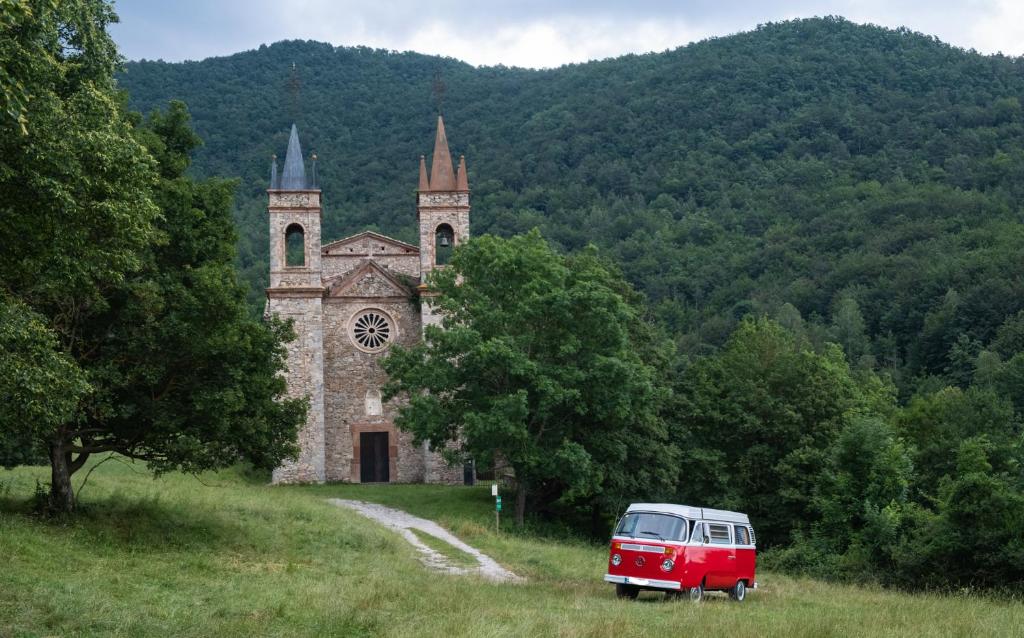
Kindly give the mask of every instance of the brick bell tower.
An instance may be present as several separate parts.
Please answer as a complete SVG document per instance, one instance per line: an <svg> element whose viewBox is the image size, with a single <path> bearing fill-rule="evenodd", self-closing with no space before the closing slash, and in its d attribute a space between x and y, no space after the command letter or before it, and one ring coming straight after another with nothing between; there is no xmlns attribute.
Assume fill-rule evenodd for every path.
<svg viewBox="0 0 1024 638"><path fill-rule="evenodd" d="M460 156L457 171L453 171L453 164L445 132L443 119L439 114L430 174L428 179L425 156L421 156L420 161L417 207L420 239L421 309L423 326L441 323L441 317L435 311L430 301L435 294L426 285L428 275L434 268L446 266L455 245L469 238L469 188L464 155Z"/></svg>
<svg viewBox="0 0 1024 638"><path fill-rule="evenodd" d="M300 452L298 459L285 461L273 473L272 483L324 482L325 478L324 380L321 245L321 192L316 183L316 155L312 156L312 179L307 178L296 127L293 123L282 173L278 176L276 156L272 161L268 205L270 252L270 285L267 289L267 314L293 321L296 339L288 344L287 375L289 397L309 397L307 420L298 433Z"/></svg>

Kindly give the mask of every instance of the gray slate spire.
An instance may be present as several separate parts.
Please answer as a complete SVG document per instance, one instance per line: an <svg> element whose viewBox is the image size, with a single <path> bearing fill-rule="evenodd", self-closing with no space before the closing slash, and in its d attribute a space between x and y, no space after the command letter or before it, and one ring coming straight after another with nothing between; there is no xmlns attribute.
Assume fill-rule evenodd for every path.
<svg viewBox="0 0 1024 638"><path fill-rule="evenodd" d="M292 124L288 147L283 168L279 188L285 190L303 190L307 188L307 184L304 164L300 147L296 124Z"/></svg>

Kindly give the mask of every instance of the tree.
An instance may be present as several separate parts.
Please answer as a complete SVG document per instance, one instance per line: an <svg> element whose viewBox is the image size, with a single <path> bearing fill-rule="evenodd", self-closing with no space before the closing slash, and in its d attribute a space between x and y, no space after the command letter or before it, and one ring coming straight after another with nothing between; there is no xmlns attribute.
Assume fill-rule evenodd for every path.
<svg viewBox="0 0 1024 638"><path fill-rule="evenodd" d="M992 447L987 451L988 462L1000 472L1011 471L1015 465L1015 447L1019 447L1021 427L1009 400L999 396L990 388L975 386L965 390L953 386L930 394L914 397L906 408L900 412L895 422L899 434L911 445L915 472L912 486L923 500L936 498L942 478L957 476L958 448L964 441L978 437L985 437Z"/></svg>
<svg viewBox="0 0 1024 638"><path fill-rule="evenodd" d="M865 332L865 322L858 303L854 297L848 294L843 294L836 302L833 310L831 331L834 342L841 346L850 362L857 363L863 355L868 353L870 344Z"/></svg>
<svg viewBox="0 0 1024 638"><path fill-rule="evenodd" d="M838 346L828 343L823 354L816 354L770 319L744 319L720 353L695 362L684 374L677 392L678 401L673 422L676 443L685 454L678 483L681 500L747 511L760 527L760 537L769 545L789 542L792 532L811 519L814 512L813 497L820 473L829 465L830 448L854 415L885 415L893 409L891 389L868 370L853 374Z"/></svg>
<svg viewBox="0 0 1024 638"><path fill-rule="evenodd" d="M233 267L235 238L231 218L232 183L219 180L196 182L184 176L196 140L183 105L174 103L166 115L154 114L145 125L125 112L122 98L115 90L113 76L119 58L105 27L116 17L102 0L32 1L0 4L5 36L0 43L0 67L5 81L0 136L0 289L1 391L4 399L0 445L6 465L28 462L44 451L51 464L50 508L66 513L76 506L70 477L96 452L114 452L148 461L155 472L175 468L196 471L247 459L268 467L294 451L295 432L304 412L301 400L283 400L284 340L290 336L288 326L274 322L259 324L249 316Z"/></svg>
<svg viewBox="0 0 1024 638"><path fill-rule="evenodd" d="M154 179L152 158L135 138L114 89L113 74L119 56L104 27L114 18L108 5L96 0L57 2L33 0L4 4L0 13L5 29L0 45L0 69L3 75L5 117L0 118L0 243L0 287L14 303L11 317L30 332L39 373L73 359L69 380L88 376L72 352L79 348L88 316L106 308L108 295L142 265L142 254L156 235L153 223L159 213L149 194ZM71 403L86 394L77 390L28 421L4 420L4 447L20 447L33 439L53 460L52 504L59 509L70 509L74 499L61 467L76 465L64 445L65 433L77 431L78 408ZM18 352L3 352L3 365L18 365ZM54 381L53 392L63 385Z"/></svg>
<svg viewBox="0 0 1024 638"><path fill-rule="evenodd" d="M131 276L109 296L105 311L91 314L72 353L89 372L95 390L82 405L77 428L58 433L51 445L55 493L69 486L70 475L92 454L107 451L146 461L154 472L176 469L193 472L221 467L246 459L261 467L274 467L282 458L294 454L297 428L305 414L305 401L283 398L287 387L283 375L286 353L282 344L293 336L289 326L273 320L262 324L248 315L244 292L234 271L235 237L231 215L233 182L214 179L195 181L185 175L190 151L200 142L189 127L186 105L174 101L166 113L153 112L137 134L158 161L159 178L152 197L163 212L155 226L162 240L149 246L142 270ZM77 453L72 464L63 463L58 451Z"/></svg>
<svg viewBox="0 0 1024 638"><path fill-rule="evenodd" d="M433 271L428 283L439 296L430 298L444 316L443 327L427 326L423 343L408 349L395 348L383 363L390 376L384 395L408 397L395 424L436 447L457 444L462 454L488 460L499 454L515 470L516 520L521 524L527 510L592 502L601 497L608 513L616 499L668 491L672 454L658 410L663 394L651 365L638 355L652 350L640 342L641 312L622 297L625 285L590 250L569 259L554 253L537 231L505 240L486 235L458 246L449 267Z"/></svg>
<svg viewBox="0 0 1024 638"><path fill-rule="evenodd" d="M56 336L48 329L45 319L17 300L0 294L0 423L4 424L4 431L0 432L0 465L7 468L26 463L36 463L46 458L45 442L47 434L71 419L76 411L78 402L91 390L83 372L69 356L59 350ZM15 430L13 424L22 424Z"/></svg>

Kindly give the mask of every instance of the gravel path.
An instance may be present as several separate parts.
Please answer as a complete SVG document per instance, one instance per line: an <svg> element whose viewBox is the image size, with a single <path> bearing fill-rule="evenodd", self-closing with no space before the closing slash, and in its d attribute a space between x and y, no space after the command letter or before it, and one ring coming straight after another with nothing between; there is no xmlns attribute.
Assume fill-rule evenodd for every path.
<svg viewBox="0 0 1024 638"><path fill-rule="evenodd" d="M420 552L422 561L429 569L450 574L478 574L484 578L492 581L518 583L526 581L522 578L502 567L494 560L461 540L433 521L417 517L402 511L378 504L346 499L329 499L330 504L350 509L397 531ZM476 558L479 566L466 568L453 565L447 557L424 544L411 530L415 529L440 539Z"/></svg>

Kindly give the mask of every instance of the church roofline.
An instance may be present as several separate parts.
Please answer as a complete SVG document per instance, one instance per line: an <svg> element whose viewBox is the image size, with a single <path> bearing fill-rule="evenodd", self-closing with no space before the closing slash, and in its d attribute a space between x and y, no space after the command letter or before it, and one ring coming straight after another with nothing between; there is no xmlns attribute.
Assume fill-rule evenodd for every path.
<svg viewBox="0 0 1024 638"><path fill-rule="evenodd" d="M394 273L371 259L363 259L359 266L346 273L325 280L323 281L324 297L339 296L356 283L365 274L371 270L380 274L406 296L413 296L413 290Z"/></svg>
<svg viewBox="0 0 1024 638"><path fill-rule="evenodd" d="M340 246L363 237L370 237L400 247L412 250L416 255L421 251L417 246L400 241L373 231L366 230L341 239L335 240L321 247L321 255L333 256L327 254L329 249Z"/></svg>

